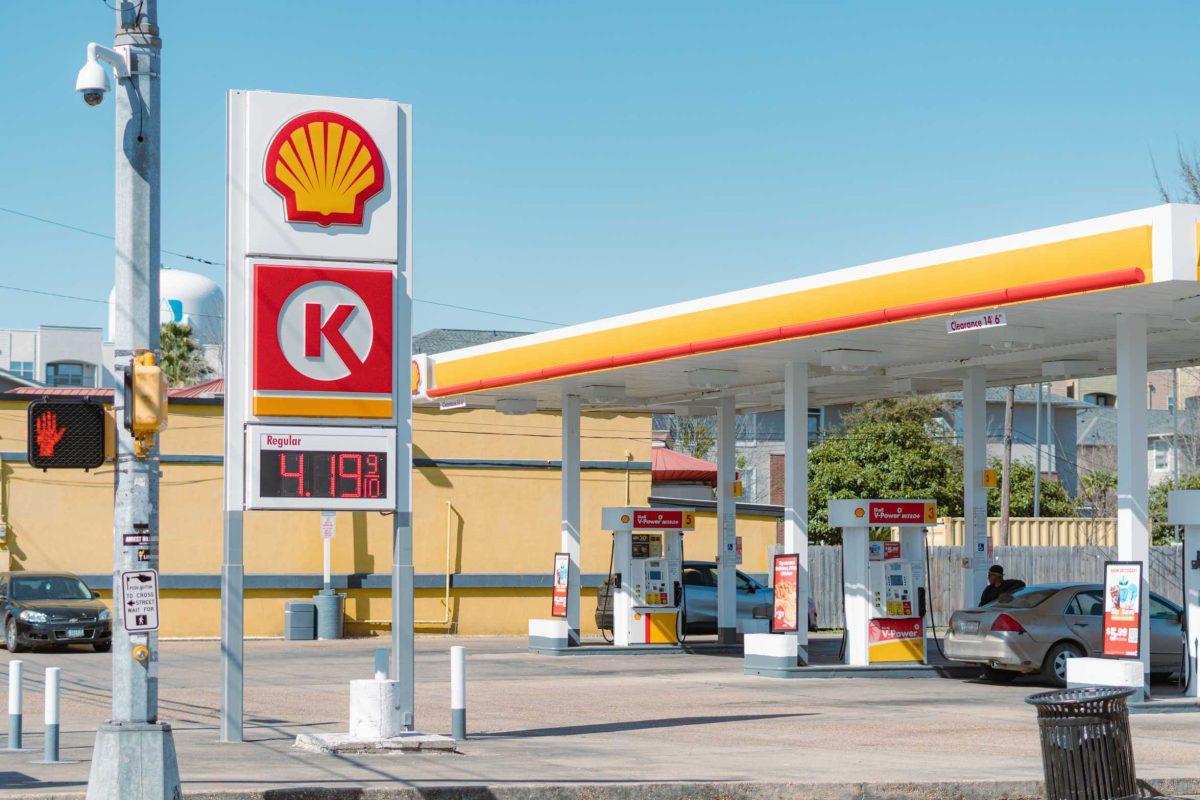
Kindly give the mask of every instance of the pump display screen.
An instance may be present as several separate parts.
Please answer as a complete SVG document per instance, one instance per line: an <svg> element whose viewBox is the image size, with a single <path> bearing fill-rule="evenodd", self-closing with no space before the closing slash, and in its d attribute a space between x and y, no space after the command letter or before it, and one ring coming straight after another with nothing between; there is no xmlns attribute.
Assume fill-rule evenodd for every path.
<svg viewBox="0 0 1200 800"><path fill-rule="evenodd" d="M649 572L649 579L651 580L658 581L662 580L662 572L657 570L653 570Z"/></svg>
<svg viewBox="0 0 1200 800"><path fill-rule="evenodd" d="M246 509L394 510L395 438L395 429L312 427L252 426L247 429L247 456Z"/></svg>
<svg viewBox="0 0 1200 800"><path fill-rule="evenodd" d="M900 574L893 574L888 576L888 585L894 587L901 587L905 585L904 576Z"/></svg>
<svg viewBox="0 0 1200 800"><path fill-rule="evenodd" d="M388 461L386 452L357 452L314 450L260 451L259 493L262 497L289 498L375 499L382 498L387 479Z"/></svg>

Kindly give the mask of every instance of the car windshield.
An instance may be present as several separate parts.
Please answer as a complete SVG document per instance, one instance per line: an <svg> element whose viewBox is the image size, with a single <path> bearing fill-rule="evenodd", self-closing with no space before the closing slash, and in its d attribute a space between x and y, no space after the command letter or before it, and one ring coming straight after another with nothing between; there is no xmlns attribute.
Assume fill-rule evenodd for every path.
<svg viewBox="0 0 1200 800"><path fill-rule="evenodd" d="M1035 607L1059 591L1058 589L1052 588L1027 587L1018 590L1009 595L1002 595L993 605L1011 608L1026 609Z"/></svg>
<svg viewBox="0 0 1200 800"><path fill-rule="evenodd" d="M41 577L12 577L11 599L22 601L55 600L74 600L91 599L92 593L78 578L62 576L45 576Z"/></svg>

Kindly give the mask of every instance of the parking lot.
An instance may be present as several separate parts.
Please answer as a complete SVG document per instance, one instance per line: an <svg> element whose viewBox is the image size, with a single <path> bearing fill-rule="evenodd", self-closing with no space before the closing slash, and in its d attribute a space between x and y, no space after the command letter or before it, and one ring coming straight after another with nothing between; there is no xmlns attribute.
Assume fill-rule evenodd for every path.
<svg viewBox="0 0 1200 800"><path fill-rule="evenodd" d="M225 746L217 741L219 649L214 641L166 641L162 648L160 716L174 725L185 791L298 787L365 787L656 782L883 783L1039 780L1041 771L1035 714L1022 698L1043 688L1031 683L996 685L956 679L846 679L780 680L743 676L740 657L708 655L541 657L526 653L524 638L418 638L417 724L423 732L449 732L448 646L462 643L468 649L468 739L459 753L348 757L316 756L291 749L297 732L346 730L349 679L372 675L372 651L386 639L322 642L248 641L246 648L247 744ZM41 748L42 671L47 666L62 667L63 756L76 764L34 765L41 752L0 753L0 792L7 796L83 791L96 724L107 716L110 655L82 651L26 653L26 747ZM1145 778L1200 778L1200 715L1186 713L1136 715L1132 721L1139 774Z"/></svg>

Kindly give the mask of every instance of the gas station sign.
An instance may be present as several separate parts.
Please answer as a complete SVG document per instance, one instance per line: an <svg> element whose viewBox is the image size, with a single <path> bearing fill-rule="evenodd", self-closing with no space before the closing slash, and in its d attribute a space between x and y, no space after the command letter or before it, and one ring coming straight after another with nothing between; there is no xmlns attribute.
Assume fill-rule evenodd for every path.
<svg viewBox="0 0 1200 800"><path fill-rule="evenodd" d="M255 478L248 486L247 509L386 510L395 507L391 477L395 459L394 436L390 431L369 429L293 426L255 426L249 430L247 445L247 473Z"/></svg>
<svg viewBox="0 0 1200 800"><path fill-rule="evenodd" d="M695 530L695 511L691 509L676 509L607 507L602 510L602 526L607 530L614 531L623 530L684 531Z"/></svg>
<svg viewBox="0 0 1200 800"><path fill-rule="evenodd" d="M1103 656L1136 659L1140 658L1141 650L1140 636L1141 616L1143 612L1142 567L1141 562L1106 562L1105 567L1103 630Z"/></svg>

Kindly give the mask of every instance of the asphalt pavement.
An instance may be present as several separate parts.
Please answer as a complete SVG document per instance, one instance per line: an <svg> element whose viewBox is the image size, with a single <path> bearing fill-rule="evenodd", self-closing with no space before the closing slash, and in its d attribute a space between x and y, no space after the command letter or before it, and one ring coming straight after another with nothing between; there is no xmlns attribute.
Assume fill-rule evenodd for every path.
<svg viewBox="0 0 1200 800"><path fill-rule="evenodd" d="M323 642L249 641L246 645L246 743L225 745L218 741L219 647L214 641L166 641L161 647L160 720L172 723L187 797L226 790L259 797L269 790L315 787L347 790L342 796L367 797L360 791L412 789L424 797L436 787L492 787L487 797L564 784L618 787L630 783L724 787L723 796L738 795L727 787L766 783L781 797L788 786L828 785L828 796L841 796L834 786L956 786L981 781L983 796L1022 795L1042 777L1035 712L1022 699L1042 687L1023 681L1005 686L952 678L783 680L743 675L740 655L669 655L550 657L527 654L525 638L420 637L417 655L417 728L423 732L449 733L449 646L465 644L468 654L468 739L455 755L430 753L345 757L301 753L291 746L298 732L346 730L349 680L372 676L374 648L387 645L386 638ZM26 665L25 745L36 752L0 752L0 797L76 794L85 789L96 725L108 717L111 656L82 650L20 654ZM1139 775L1181 793L1200 789L1200 713L1135 715L1132 724ZM46 666L62 667L62 756L75 764L37 765L42 744L42 674Z"/></svg>

